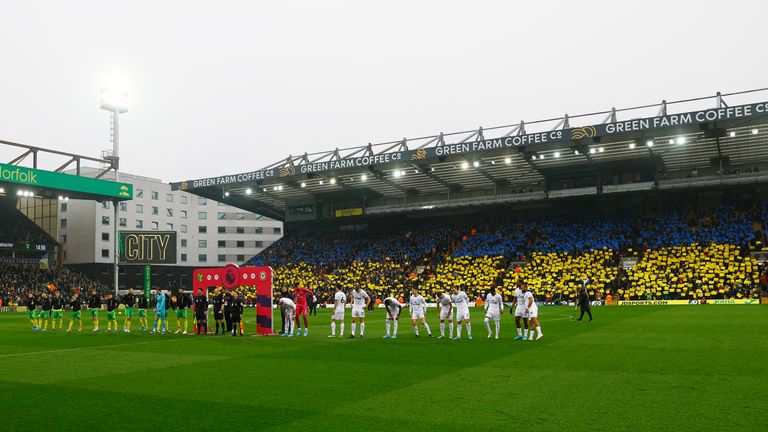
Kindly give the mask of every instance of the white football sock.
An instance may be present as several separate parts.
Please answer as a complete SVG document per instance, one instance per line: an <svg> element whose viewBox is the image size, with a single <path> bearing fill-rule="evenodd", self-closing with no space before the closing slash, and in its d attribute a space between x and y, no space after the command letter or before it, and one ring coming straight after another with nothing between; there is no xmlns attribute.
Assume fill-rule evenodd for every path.
<svg viewBox="0 0 768 432"><path fill-rule="evenodd" d="M352 322L354 323L351 323L351 332L350 334L351 336L355 336L356 330L356 323Z"/></svg>
<svg viewBox="0 0 768 432"><path fill-rule="evenodd" d="M461 323L458 323L456 327L456 333L457 337L461 337L462 330L462 326Z"/></svg>
<svg viewBox="0 0 768 432"><path fill-rule="evenodd" d="M393 326L393 335L396 336L397 336L398 328L398 322L399 321L395 320Z"/></svg>
<svg viewBox="0 0 768 432"><path fill-rule="evenodd" d="M386 327L385 325L386 332L386 336L390 336L390 320L388 317L386 320Z"/></svg>
<svg viewBox="0 0 768 432"><path fill-rule="evenodd" d="M340 325L340 336L343 336L344 334L345 324L343 321Z"/></svg>
<svg viewBox="0 0 768 432"><path fill-rule="evenodd" d="M518 336L522 336L522 329L520 328L516 328L517 332L517 334Z"/></svg>
<svg viewBox="0 0 768 432"><path fill-rule="evenodd" d="M440 324L440 335L444 337L445 329L445 324L446 323L442 322Z"/></svg>
<svg viewBox="0 0 768 432"><path fill-rule="evenodd" d="M524 332L524 337L527 338L529 334L529 329L525 328L523 334Z"/></svg>
<svg viewBox="0 0 768 432"><path fill-rule="evenodd" d="M331 335L334 336L335 336L336 332L336 324L337 323L333 322L331 324Z"/></svg>
<svg viewBox="0 0 768 432"><path fill-rule="evenodd" d="M449 337L453 337L454 331L454 325L452 321L450 322L449 323Z"/></svg>
<svg viewBox="0 0 768 432"><path fill-rule="evenodd" d="M489 334L491 334L491 330L489 322L489 319L487 317L484 319L484 323Z"/></svg>
<svg viewBox="0 0 768 432"><path fill-rule="evenodd" d="M496 334L497 338L499 336L500 328L500 320L493 320L495 321L495 326Z"/></svg>
<svg viewBox="0 0 768 432"><path fill-rule="evenodd" d="M416 336L419 336L419 333L417 325L412 325L412 327L414 331Z"/></svg>
<svg viewBox="0 0 768 432"><path fill-rule="evenodd" d="M543 334L541 330L541 328L542 327L538 326L537 325L536 330L539 334L541 336L543 336Z"/></svg>
<svg viewBox="0 0 768 432"><path fill-rule="evenodd" d="M424 324L423 324L429 336L430 334L431 336L431 330L429 326L425 321Z"/></svg>
<svg viewBox="0 0 768 432"><path fill-rule="evenodd" d="M364 322L360 324L360 336L363 336L364 334L365 328L365 324Z"/></svg>
<svg viewBox="0 0 768 432"><path fill-rule="evenodd" d="M470 336L471 336L472 332L471 334L471 323L467 323L466 325L467 329L467 335Z"/></svg>

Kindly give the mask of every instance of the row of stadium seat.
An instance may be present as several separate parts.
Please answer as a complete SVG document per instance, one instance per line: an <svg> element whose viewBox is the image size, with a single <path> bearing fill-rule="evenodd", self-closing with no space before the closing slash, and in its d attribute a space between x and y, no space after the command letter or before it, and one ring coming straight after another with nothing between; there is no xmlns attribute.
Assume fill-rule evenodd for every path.
<svg viewBox="0 0 768 432"><path fill-rule="evenodd" d="M589 220L573 218L555 219L543 222L490 220L443 225L439 228L427 226L406 226L381 233L346 236L328 232L308 238L289 238L276 243L267 251L251 260L250 264L274 266L277 288L299 283L318 291L323 299L329 297L334 286L363 287L379 296L401 295L414 286L421 286L429 298L438 290L460 286L477 297L493 285L509 298L518 280L525 280L540 298L555 300L573 298L580 287L586 284L591 295L600 298L610 295L615 299L737 297L751 296L760 289L765 290L766 275L749 252L767 251L763 230L768 209L764 203L748 210L729 206L706 212L673 212L645 219L613 218ZM620 268L621 256L635 257L637 264L631 268Z"/></svg>

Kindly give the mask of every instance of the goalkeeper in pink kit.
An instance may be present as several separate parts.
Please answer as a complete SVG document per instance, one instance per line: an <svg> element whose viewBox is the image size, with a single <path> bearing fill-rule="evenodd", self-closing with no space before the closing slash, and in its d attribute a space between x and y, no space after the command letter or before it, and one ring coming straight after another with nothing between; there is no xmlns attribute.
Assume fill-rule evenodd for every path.
<svg viewBox="0 0 768 432"><path fill-rule="evenodd" d="M298 329L297 335L302 334L302 330L299 318L302 317L304 322L303 336L308 336L308 309L307 294L313 297L315 296L314 292L306 288L302 287L297 283L293 291L296 306L295 317L295 322Z"/></svg>

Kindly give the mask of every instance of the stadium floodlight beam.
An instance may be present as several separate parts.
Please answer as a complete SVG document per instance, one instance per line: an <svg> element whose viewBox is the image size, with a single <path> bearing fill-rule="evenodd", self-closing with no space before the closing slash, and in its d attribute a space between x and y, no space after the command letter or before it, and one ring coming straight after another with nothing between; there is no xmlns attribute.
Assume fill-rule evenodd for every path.
<svg viewBox="0 0 768 432"><path fill-rule="evenodd" d="M119 115L128 112L128 97L127 92L115 89L103 88L101 91L101 99L100 108L111 113L111 118L112 128L110 137L112 142L113 150L112 159L111 163L115 173L114 181L119 182ZM115 295L119 296L119 236L118 219L119 217L118 200L112 200L114 214L112 223L114 227L113 234L113 279Z"/></svg>

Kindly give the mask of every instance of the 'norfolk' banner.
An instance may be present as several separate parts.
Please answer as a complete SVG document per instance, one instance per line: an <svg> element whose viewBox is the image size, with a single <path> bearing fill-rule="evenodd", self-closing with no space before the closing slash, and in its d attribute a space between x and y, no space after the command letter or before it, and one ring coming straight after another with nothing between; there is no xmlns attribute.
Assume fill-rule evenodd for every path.
<svg viewBox="0 0 768 432"><path fill-rule="evenodd" d="M768 114L768 101L752 104L710 109L699 111L623 121L518 135L460 143L448 144L413 150L404 150L387 153L346 158L336 160L284 166L280 168L253 171L244 173L185 181L171 184L173 190L184 190L244 183L260 180L306 174L392 163L402 161L412 162L437 157L453 155L465 155L480 152L523 146L577 141L590 138L618 136L624 134L658 130L702 123L737 119L742 120Z"/></svg>
<svg viewBox="0 0 768 432"><path fill-rule="evenodd" d="M104 196L121 200L130 200L134 197L131 184L55 172L47 171L25 167L0 163L0 181L18 184L31 187L39 187Z"/></svg>

